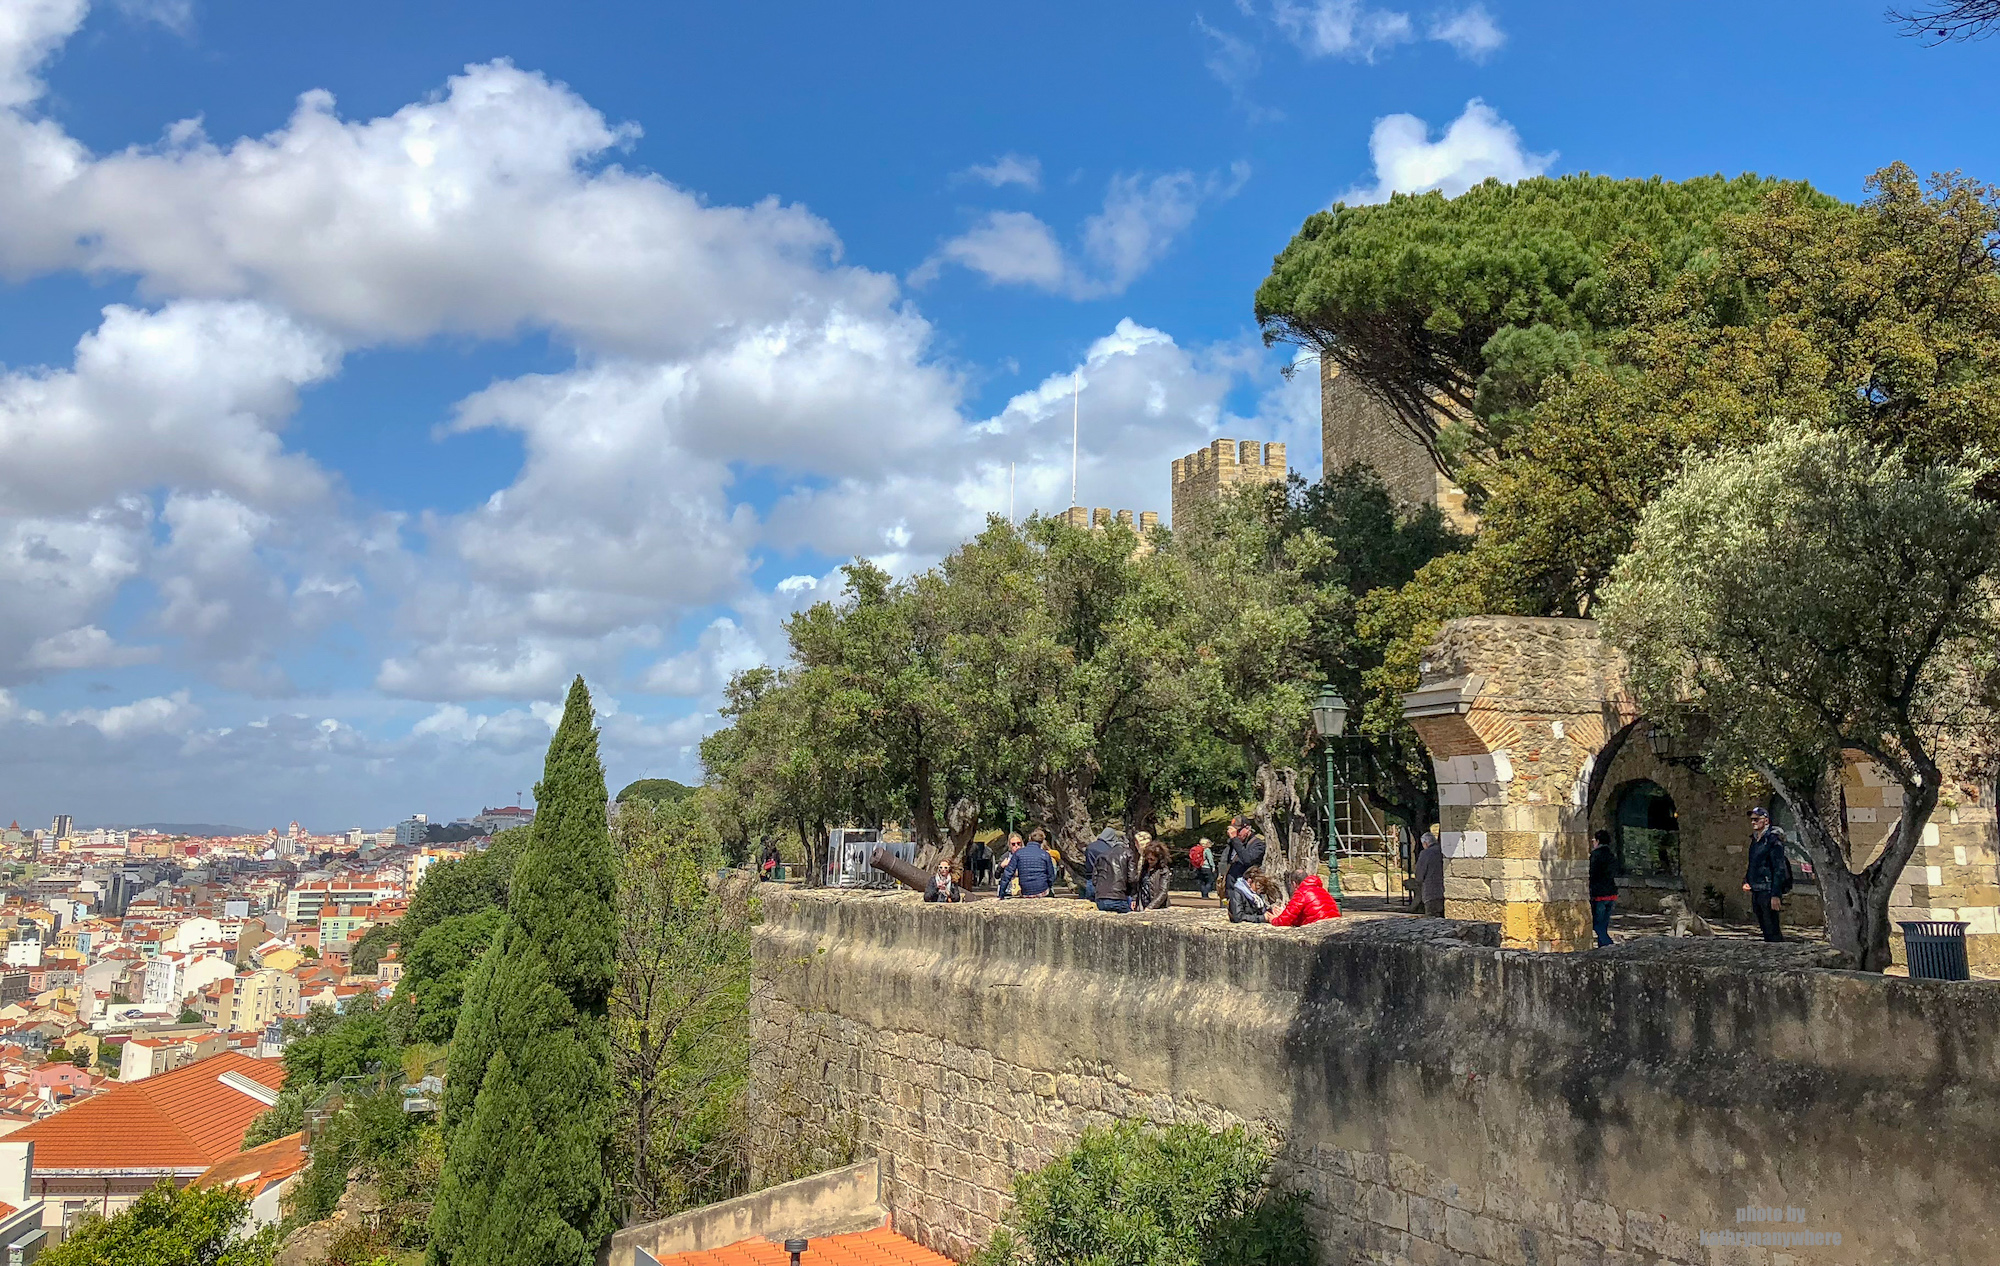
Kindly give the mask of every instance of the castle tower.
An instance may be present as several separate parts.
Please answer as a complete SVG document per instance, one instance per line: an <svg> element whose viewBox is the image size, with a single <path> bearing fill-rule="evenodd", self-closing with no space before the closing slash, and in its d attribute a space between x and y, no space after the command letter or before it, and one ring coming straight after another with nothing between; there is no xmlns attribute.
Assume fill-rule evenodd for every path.
<svg viewBox="0 0 2000 1266"><path fill-rule="evenodd" d="M1344 375L1331 359L1322 355L1322 447L1325 472L1331 476L1357 462L1377 472L1393 497L1407 505L1437 505L1451 523L1468 532L1476 526L1476 519L1465 510L1465 492L1439 471L1425 447L1403 427L1391 408L1368 391L1351 375Z"/></svg>
<svg viewBox="0 0 2000 1266"><path fill-rule="evenodd" d="M1225 490L1253 483L1281 483L1288 477L1285 443L1217 439L1204 449L1173 461L1171 472L1171 510L1175 524L1183 523L1186 512L1201 501L1219 498Z"/></svg>

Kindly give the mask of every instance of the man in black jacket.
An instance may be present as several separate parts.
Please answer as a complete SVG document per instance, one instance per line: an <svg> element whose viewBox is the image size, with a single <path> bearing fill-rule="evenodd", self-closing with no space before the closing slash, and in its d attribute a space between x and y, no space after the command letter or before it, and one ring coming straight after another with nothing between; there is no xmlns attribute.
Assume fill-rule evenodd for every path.
<svg viewBox="0 0 2000 1266"><path fill-rule="evenodd" d="M1107 829L1086 853L1091 859L1092 890L1098 908L1110 912L1130 912L1133 904L1132 898L1138 886L1139 870L1136 851L1122 833Z"/></svg>
<svg viewBox="0 0 2000 1266"><path fill-rule="evenodd" d="M1793 887L1793 878L1782 831L1773 826L1765 809L1758 807L1750 811L1751 840L1744 890L1751 894L1751 905L1765 942L1779 942L1783 940L1780 922L1782 899Z"/></svg>
<svg viewBox="0 0 2000 1266"><path fill-rule="evenodd" d="M1265 838L1253 831L1245 817L1239 815L1232 818L1228 833L1229 840L1228 867L1224 888L1226 893L1250 868L1263 865L1267 850Z"/></svg>

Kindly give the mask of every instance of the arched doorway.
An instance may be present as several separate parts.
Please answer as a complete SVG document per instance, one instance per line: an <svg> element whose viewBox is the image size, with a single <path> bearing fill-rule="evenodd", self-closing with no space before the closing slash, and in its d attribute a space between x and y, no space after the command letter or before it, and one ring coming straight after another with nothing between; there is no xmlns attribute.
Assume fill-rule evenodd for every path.
<svg viewBox="0 0 2000 1266"><path fill-rule="evenodd" d="M1660 785L1650 780L1639 780L1620 787L1614 809L1614 835L1625 873L1634 877L1679 877L1681 873L1680 833L1677 812L1673 799Z"/></svg>

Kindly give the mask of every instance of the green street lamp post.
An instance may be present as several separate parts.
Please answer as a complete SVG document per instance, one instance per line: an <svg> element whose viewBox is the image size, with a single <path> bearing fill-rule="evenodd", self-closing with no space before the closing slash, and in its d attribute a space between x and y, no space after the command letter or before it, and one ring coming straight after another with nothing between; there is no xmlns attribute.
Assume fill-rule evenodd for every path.
<svg viewBox="0 0 2000 1266"><path fill-rule="evenodd" d="M1348 710L1346 702L1329 683L1323 687L1311 712L1315 729L1322 741L1326 764L1325 797L1328 820L1329 860L1332 895L1343 896L1339 872L1338 842L1334 786L1335 758L1334 741L1344 733Z"/></svg>

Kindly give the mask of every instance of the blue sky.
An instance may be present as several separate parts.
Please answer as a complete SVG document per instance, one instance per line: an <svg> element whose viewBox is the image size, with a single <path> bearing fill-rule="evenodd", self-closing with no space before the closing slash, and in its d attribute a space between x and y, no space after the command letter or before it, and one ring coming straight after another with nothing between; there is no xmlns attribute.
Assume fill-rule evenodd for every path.
<svg viewBox="0 0 2000 1266"><path fill-rule="evenodd" d="M1751 170L1806 179L1847 198L1884 162L2000 176L1985 101L2000 44L1926 48L1898 36L1875 4L1375 5L1337 0L1031 4L942 12L931 6L354 3L312 6L168 0L0 0L0 814L0 820L304 822L317 830L468 813L531 788L563 683L582 671L599 694L610 780L697 774L694 752L729 672L782 654L785 615L836 590L839 563L862 554L904 571L927 566L1006 504L1010 462L1019 512L1067 505L1070 375L1081 374L1085 503L1165 511L1168 461L1218 436L1287 440L1295 468L1318 473L1312 375L1287 383L1249 314L1254 288L1301 218L1335 200L1581 169L1637 178Z"/></svg>

